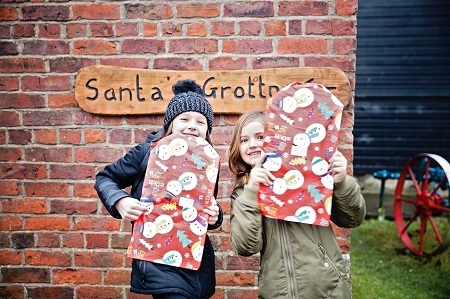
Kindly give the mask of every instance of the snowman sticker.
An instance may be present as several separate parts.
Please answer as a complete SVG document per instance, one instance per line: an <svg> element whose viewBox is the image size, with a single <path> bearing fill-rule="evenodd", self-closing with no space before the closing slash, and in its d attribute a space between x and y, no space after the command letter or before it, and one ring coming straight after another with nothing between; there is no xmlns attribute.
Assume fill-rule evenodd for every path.
<svg viewBox="0 0 450 299"><path fill-rule="evenodd" d="M267 155L262 164L263 167L268 170L272 172L277 171L281 168L282 162L282 160L281 155L275 152L274 152L267 154Z"/></svg>
<svg viewBox="0 0 450 299"><path fill-rule="evenodd" d="M154 222L148 222L144 223L143 227L141 228L143 236L147 238L153 238L157 233L161 234L165 234L169 232L173 229L174 225L173 219L168 215L161 215L156 218Z"/></svg>
<svg viewBox="0 0 450 299"><path fill-rule="evenodd" d="M305 157L307 156L308 148L311 142L309 136L305 133L299 133L294 136L292 142L293 144L291 148L291 155L296 156L300 156Z"/></svg>
<svg viewBox="0 0 450 299"><path fill-rule="evenodd" d="M324 126L323 125L318 123L315 123L310 125L306 128L305 132L308 136L310 138L310 142L313 143L318 143L324 140L326 135L326 130Z"/></svg>
<svg viewBox="0 0 450 299"><path fill-rule="evenodd" d="M317 215L315 211L312 207L308 206L303 206L305 207L300 207L295 213L293 216L289 216L284 219L287 221L291 221L309 224L313 224L315 221L317 217Z"/></svg>

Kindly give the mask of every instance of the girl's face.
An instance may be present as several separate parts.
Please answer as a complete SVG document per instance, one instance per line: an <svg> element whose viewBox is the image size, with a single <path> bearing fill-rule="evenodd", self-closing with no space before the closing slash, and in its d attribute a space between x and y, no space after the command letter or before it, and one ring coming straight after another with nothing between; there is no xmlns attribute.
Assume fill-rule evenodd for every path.
<svg viewBox="0 0 450 299"><path fill-rule="evenodd" d="M251 166L254 167L256 163L261 157L263 141L264 137L264 124L260 121L253 121L243 126L240 138L240 145L239 150L242 160Z"/></svg>
<svg viewBox="0 0 450 299"><path fill-rule="evenodd" d="M182 113L175 118L172 122L172 133L176 133L180 134L193 136L197 137L201 137L205 139L207 134L208 126L206 117L202 114L198 112L192 111L188 111Z"/></svg>

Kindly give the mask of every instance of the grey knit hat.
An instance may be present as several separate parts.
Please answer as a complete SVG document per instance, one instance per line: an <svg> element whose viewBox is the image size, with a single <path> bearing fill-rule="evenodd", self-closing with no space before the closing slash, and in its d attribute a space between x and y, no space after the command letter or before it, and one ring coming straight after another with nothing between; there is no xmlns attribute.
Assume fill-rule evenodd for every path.
<svg viewBox="0 0 450 299"><path fill-rule="evenodd" d="M211 133L213 124L214 117L211 105L206 99L204 92L196 82L192 80L187 79L185 80L181 80L172 86L174 97L170 101L167 107L164 117L164 128L166 131L174 119L180 114L184 112L191 111L199 112L206 117L208 126L208 132Z"/></svg>

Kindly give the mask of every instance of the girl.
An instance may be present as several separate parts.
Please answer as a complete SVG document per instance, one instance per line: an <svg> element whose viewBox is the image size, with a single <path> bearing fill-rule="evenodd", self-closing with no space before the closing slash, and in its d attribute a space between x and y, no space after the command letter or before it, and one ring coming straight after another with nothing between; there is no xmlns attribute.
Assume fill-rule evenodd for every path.
<svg viewBox="0 0 450 299"><path fill-rule="evenodd" d="M230 148L228 163L231 171L235 174L235 185L231 197L231 228L230 239L234 250L240 255L248 256L261 252L259 280L259 298L303 298L307 299L318 298L351 298L343 258L331 226L324 227L301 223L285 221L262 217L257 203L257 191L260 184L271 185L275 177L260 165L266 156L262 151L264 135L264 114L261 110L243 114L236 123ZM336 151L329 161L334 177L334 191L331 218L337 226L349 228L359 226L365 217L365 202L361 194L360 189L354 178L346 174L347 161L340 151Z"/></svg>
<svg viewBox="0 0 450 299"><path fill-rule="evenodd" d="M175 133L205 138L211 144L210 136L213 123L213 113L211 105L206 99L201 87L191 80L183 80L176 83L172 88L174 96L169 103L164 118L163 129L154 134L149 134L146 142L139 144L128 152L124 157L106 167L103 171L99 172L96 178L95 188L102 202L108 211L113 217L134 221L148 209L139 204L145 172L148 162L151 143L171 134ZM188 298L192 299L209 298L215 293L215 261L214 252L208 236L206 237L201 265L197 271L133 259L132 264L131 291L144 294L152 294L154 299L171 298ZM208 229L216 229L221 225L223 216L220 206L213 205L202 211L210 215L208 223ZM128 186L132 186L130 195L122 189Z"/></svg>

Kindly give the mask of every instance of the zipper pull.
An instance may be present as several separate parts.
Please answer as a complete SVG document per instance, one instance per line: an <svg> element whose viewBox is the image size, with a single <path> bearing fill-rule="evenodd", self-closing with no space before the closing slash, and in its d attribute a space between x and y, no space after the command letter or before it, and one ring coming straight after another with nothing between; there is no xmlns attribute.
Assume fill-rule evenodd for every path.
<svg viewBox="0 0 450 299"><path fill-rule="evenodd" d="M325 249L321 243L318 243L318 246L321 251L324 255L326 254L326 250Z"/></svg>

